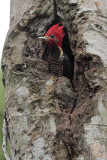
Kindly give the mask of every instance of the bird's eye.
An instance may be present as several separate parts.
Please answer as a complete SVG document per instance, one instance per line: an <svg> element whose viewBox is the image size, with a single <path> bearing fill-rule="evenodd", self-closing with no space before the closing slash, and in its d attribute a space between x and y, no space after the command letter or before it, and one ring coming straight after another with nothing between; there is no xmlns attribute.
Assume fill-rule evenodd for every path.
<svg viewBox="0 0 107 160"><path fill-rule="evenodd" d="M56 36L52 35L49 37L53 38Z"/></svg>

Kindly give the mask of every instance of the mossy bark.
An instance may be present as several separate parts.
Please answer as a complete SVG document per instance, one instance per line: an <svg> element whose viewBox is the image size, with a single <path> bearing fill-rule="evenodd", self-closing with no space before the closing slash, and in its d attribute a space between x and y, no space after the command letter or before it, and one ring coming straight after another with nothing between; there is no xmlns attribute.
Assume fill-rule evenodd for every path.
<svg viewBox="0 0 107 160"><path fill-rule="evenodd" d="M107 129L107 119L106 115L107 111L107 103L106 99L107 93L107 74L106 70L107 66L107 56L106 52L107 46L107 26L106 22L107 16L107 4L106 0L101 0L97 1L93 0L69 0L71 1L63 0L60 1L56 0L27 0L26 2L23 0L11 0L11 8L10 29L7 36L4 48L2 60L2 66L5 82L5 101L6 107L5 107L8 137L10 144L11 159L14 160L87 160L107 160L107 143L106 139ZM37 37L45 34L47 29L52 25L60 21L66 28L68 33L70 46L74 57L74 75L72 84L71 85L70 80L65 77L60 77L60 78L50 75L48 71L48 64L42 59L42 55L45 51L45 49L40 41L38 41Z"/></svg>

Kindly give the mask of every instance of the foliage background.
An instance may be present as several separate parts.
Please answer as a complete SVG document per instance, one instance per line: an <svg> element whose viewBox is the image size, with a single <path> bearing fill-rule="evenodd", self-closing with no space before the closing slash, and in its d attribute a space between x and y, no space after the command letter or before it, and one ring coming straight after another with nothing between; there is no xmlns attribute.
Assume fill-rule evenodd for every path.
<svg viewBox="0 0 107 160"><path fill-rule="evenodd" d="M4 108L5 105L4 100L4 88L2 82L2 72L0 68L0 160L5 160L4 155L2 149L2 144L3 136L2 132L3 122Z"/></svg>

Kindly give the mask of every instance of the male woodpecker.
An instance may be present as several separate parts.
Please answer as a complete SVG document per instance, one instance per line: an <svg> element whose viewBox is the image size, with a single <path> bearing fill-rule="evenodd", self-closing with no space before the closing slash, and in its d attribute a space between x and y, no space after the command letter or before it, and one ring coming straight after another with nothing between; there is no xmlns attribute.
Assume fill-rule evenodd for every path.
<svg viewBox="0 0 107 160"><path fill-rule="evenodd" d="M50 28L47 32L44 37L37 37L44 40L48 45L48 60L49 72L58 77L60 77L64 75L65 76L69 78L70 80L72 77L71 78L72 74L72 68L71 61L69 57L66 53L63 52L62 45L63 38L65 35L63 31L64 26L59 26L59 23L55 25Z"/></svg>

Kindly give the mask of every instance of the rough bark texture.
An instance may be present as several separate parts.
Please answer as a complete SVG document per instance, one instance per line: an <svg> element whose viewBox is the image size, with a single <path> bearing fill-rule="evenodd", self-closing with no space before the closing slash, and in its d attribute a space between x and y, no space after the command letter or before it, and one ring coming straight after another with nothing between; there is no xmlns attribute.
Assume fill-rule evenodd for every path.
<svg viewBox="0 0 107 160"><path fill-rule="evenodd" d="M107 56L106 52L107 48L107 0L101 0L97 1L93 0L55 0L17 0L11 0L11 20L10 27L3 52L2 65L5 81L6 118L8 134L8 139L10 143L11 155L11 160L107 160L107 99L106 101L107 93ZM66 28L68 33L70 46L74 56L74 71L73 88L68 79L64 77L59 78L49 75L47 63L41 59L44 49L41 42L36 37L44 35L49 27L60 20Z"/></svg>

